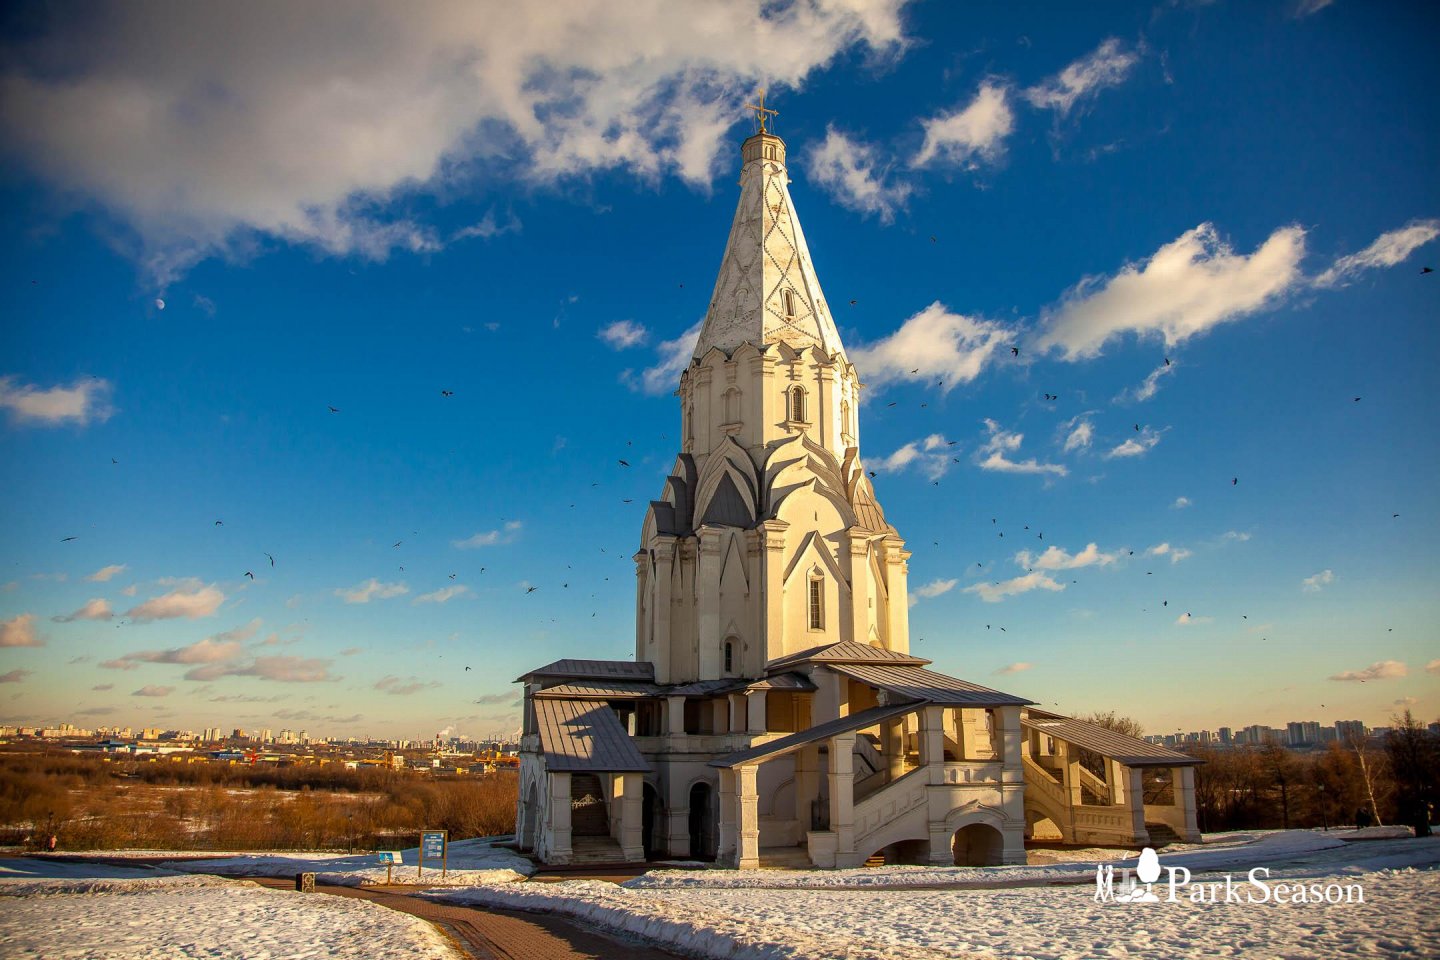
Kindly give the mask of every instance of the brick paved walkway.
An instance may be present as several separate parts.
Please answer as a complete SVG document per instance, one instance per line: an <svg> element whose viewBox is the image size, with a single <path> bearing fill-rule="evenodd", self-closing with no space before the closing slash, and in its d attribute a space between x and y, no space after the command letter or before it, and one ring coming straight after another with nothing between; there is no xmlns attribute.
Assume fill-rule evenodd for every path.
<svg viewBox="0 0 1440 960"><path fill-rule="evenodd" d="M441 904L387 887L342 887L317 885L317 892L369 900L383 906L410 914L433 923L450 935L474 960L677 960L676 955L654 948L602 934L580 925L551 915L513 912ZM293 880L251 877L254 882L277 889L294 889Z"/></svg>

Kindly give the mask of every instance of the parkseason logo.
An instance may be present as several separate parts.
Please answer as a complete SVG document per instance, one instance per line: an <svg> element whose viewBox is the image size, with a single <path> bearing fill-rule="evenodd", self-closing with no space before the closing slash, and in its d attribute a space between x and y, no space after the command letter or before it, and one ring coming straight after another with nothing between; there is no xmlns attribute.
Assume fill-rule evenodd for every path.
<svg viewBox="0 0 1440 960"><path fill-rule="evenodd" d="M1154 849L1145 847L1132 874L1130 868L1121 868L1118 881L1112 864L1097 864L1094 900L1103 903L1180 903L1313 904L1364 903L1361 884L1335 884L1270 882L1270 868L1254 867L1240 882L1228 873L1220 880L1192 882L1192 872L1184 866L1162 866ZM1155 891L1163 871L1168 877Z"/></svg>

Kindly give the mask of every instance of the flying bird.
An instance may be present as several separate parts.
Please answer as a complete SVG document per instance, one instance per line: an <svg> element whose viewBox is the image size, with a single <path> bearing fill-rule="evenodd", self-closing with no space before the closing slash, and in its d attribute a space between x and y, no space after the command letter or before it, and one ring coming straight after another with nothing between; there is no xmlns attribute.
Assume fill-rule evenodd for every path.
<svg viewBox="0 0 1440 960"><path fill-rule="evenodd" d="M217 526L223 525L223 521L216 519L218 520L214 521L214 525Z"/></svg>
<svg viewBox="0 0 1440 960"><path fill-rule="evenodd" d="M1423 266L1421 272L1422 275L1427 274L1434 272L1433 268L1427 266Z"/></svg>
<svg viewBox="0 0 1440 960"><path fill-rule="evenodd" d="M471 666L467 666L464 668L467 672L471 670Z"/></svg>
<svg viewBox="0 0 1440 960"><path fill-rule="evenodd" d="M252 571L246 571L245 576L248 577L253 580L255 579Z"/></svg>
<svg viewBox="0 0 1440 960"><path fill-rule="evenodd" d="M1165 359L1164 357L1164 365L1168 367L1172 364L1170 358L1166 357Z"/></svg>
<svg viewBox="0 0 1440 960"><path fill-rule="evenodd" d="M397 543L392 544L392 548L397 548L403 543L403 539L400 541L395 542Z"/></svg>
<svg viewBox="0 0 1440 960"><path fill-rule="evenodd" d="M263 553L267 557L272 568L275 566L275 561L273 556L267 553Z"/></svg>
<svg viewBox="0 0 1440 960"><path fill-rule="evenodd" d="M887 407L895 407L897 404L897 402L891 402L887 404Z"/></svg>
<svg viewBox="0 0 1440 960"><path fill-rule="evenodd" d="M327 405L327 409L333 414L340 412L339 409L332 406Z"/></svg>
<svg viewBox="0 0 1440 960"><path fill-rule="evenodd" d="M112 464L118 464L118 460L112 457Z"/></svg>
<svg viewBox="0 0 1440 960"><path fill-rule="evenodd" d="M852 298L849 302L850 305L856 305L858 301Z"/></svg>
<svg viewBox="0 0 1440 960"><path fill-rule="evenodd" d="M454 393L453 391L442 389L441 392L443 397L453 397Z"/></svg>
<svg viewBox="0 0 1440 960"><path fill-rule="evenodd" d="M933 235L929 237L930 241L930 242L934 243L937 242L937 238Z"/></svg>
<svg viewBox="0 0 1440 960"><path fill-rule="evenodd" d="M618 464L623 467L628 467L631 465L627 461L623 459L619 459Z"/></svg>
<svg viewBox="0 0 1440 960"><path fill-rule="evenodd" d="M71 537L62 538L61 542L66 542L73 541L79 538L75 536L69 536Z"/></svg>
<svg viewBox="0 0 1440 960"><path fill-rule="evenodd" d="M1238 485L1238 477L1234 478L1232 478L1232 486L1234 485Z"/></svg>
<svg viewBox="0 0 1440 960"><path fill-rule="evenodd" d="M527 588L526 593L527 594L535 592L538 588L535 586L531 586Z"/></svg>
<svg viewBox="0 0 1440 960"><path fill-rule="evenodd" d="M1018 347L1012 346L1010 349L1013 357L1018 357L1019 351Z"/></svg>

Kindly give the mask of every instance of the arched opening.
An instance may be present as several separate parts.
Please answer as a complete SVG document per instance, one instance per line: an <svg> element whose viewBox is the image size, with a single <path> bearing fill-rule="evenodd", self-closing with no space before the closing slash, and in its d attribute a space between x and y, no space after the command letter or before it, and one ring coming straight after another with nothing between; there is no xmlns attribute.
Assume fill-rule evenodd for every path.
<svg viewBox="0 0 1440 960"><path fill-rule="evenodd" d="M717 832L716 815L711 785L705 782L698 782L691 787L689 798L689 815L690 855L692 859L713 860L716 854L716 836Z"/></svg>
<svg viewBox="0 0 1440 960"><path fill-rule="evenodd" d="M929 865L929 839L911 839L896 842L888 845L875 853L870 859L883 858L885 865Z"/></svg>
<svg viewBox="0 0 1440 960"><path fill-rule="evenodd" d="M808 583L808 626L810 630L819 631L824 629L824 580L823 575L812 573Z"/></svg>
<svg viewBox="0 0 1440 960"><path fill-rule="evenodd" d="M955 833L952 844L955 865L978 866L1001 865L1003 850L1003 836L1001 832L988 824L972 823L960 829Z"/></svg>
<svg viewBox="0 0 1440 960"><path fill-rule="evenodd" d="M728 424L739 423L740 416L741 390L732 386L723 394L723 402L724 422Z"/></svg>
<svg viewBox="0 0 1440 960"><path fill-rule="evenodd" d="M733 638L725 640L723 651L723 671L725 675L733 675L735 667L734 664L735 643Z"/></svg>
<svg viewBox="0 0 1440 960"><path fill-rule="evenodd" d="M521 837L521 848L525 850L533 850L536 843L539 823L543 818L543 812L539 806L539 799L536 784L532 781L528 788L522 810Z"/></svg>
<svg viewBox="0 0 1440 960"><path fill-rule="evenodd" d="M663 802L654 786L646 781L643 786L642 803L642 845L647 858L651 858L659 852L655 838L664 836L664 813Z"/></svg>
<svg viewBox="0 0 1440 960"><path fill-rule="evenodd" d="M786 317L792 317L796 316L796 303L794 291L788 288L781 290L783 310Z"/></svg>
<svg viewBox="0 0 1440 960"><path fill-rule="evenodd" d="M1026 809L1027 826L1025 839L1041 843L1057 843L1063 841L1063 833L1054 821L1038 810Z"/></svg>
<svg viewBox="0 0 1440 960"><path fill-rule="evenodd" d="M806 393L802 387L796 386L790 391L789 416L789 421L800 423L807 422Z"/></svg>

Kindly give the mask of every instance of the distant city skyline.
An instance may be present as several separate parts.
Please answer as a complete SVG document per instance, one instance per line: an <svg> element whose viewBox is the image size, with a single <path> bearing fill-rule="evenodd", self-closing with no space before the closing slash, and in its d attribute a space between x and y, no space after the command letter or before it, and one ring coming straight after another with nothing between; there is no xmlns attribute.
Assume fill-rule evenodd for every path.
<svg viewBox="0 0 1440 960"><path fill-rule="evenodd" d="M1114 709L1154 733L1335 715L1382 727L1407 707L1426 723L1440 716L1440 497L1440 409L1431 396L1440 340L1440 114L1439 7L1352 2L1005 8L901 1L800 3L790 9L722 2L701 32L678 3L653 16L622 6L527 5L463 18L423 4L397 19L376 8L198 6L182 23L152 5L116 5L85 19L64 6L0 9L10 68L1 90L0 483L0 723L272 728L404 738L445 730L468 736L517 726L521 672L564 655L623 660L634 653L634 555L647 502L661 494L681 429L674 389L707 306L732 215L747 101L762 86L790 155L791 191L841 337L865 384L857 441L889 520L909 539L911 651L951 673L1071 714Z"/></svg>

